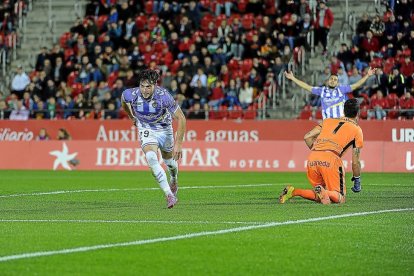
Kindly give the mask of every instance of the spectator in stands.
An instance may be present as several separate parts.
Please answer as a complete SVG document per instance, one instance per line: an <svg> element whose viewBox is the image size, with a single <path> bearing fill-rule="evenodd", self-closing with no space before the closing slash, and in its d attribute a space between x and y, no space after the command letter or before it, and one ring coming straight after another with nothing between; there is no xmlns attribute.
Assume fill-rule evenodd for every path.
<svg viewBox="0 0 414 276"><path fill-rule="evenodd" d="M366 34L370 29L372 22L369 18L368 13L364 12L366 13L363 13L361 20L358 22L356 30L356 36L354 36L353 41L354 44L359 45L360 42L362 38L364 38Z"/></svg>
<svg viewBox="0 0 414 276"><path fill-rule="evenodd" d="M224 90L225 97L224 100L224 104L226 104L227 105L229 109L233 109L234 106L240 106L239 97L238 99L239 93L238 89L239 90L236 86L236 82L234 79L230 79L228 87L227 86Z"/></svg>
<svg viewBox="0 0 414 276"><path fill-rule="evenodd" d="M216 4L215 15L218 16L221 14L222 9L224 9L226 17L229 18L231 15L231 9L233 4L232 2L234 1L224 0L218 0Z"/></svg>
<svg viewBox="0 0 414 276"><path fill-rule="evenodd" d="M30 111L26 109L27 108L23 105L23 101L22 100L18 100L17 99L16 106L11 112L9 119L12 120L27 120L29 119Z"/></svg>
<svg viewBox="0 0 414 276"><path fill-rule="evenodd" d="M203 80L199 79L197 81L197 86L193 88L194 94L193 92L193 97L190 103L192 106L194 102L199 102L204 109L206 109L208 108L207 104L208 100L209 92L206 87L206 85L203 85L202 81Z"/></svg>
<svg viewBox="0 0 414 276"><path fill-rule="evenodd" d="M405 117L407 119L412 119L414 116L414 110L413 112L414 106L414 99L410 93L411 92L407 92L400 98L399 103L399 105L402 110L401 115Z"/></svg>
<svg viewBox="0 0 414 276"><path fill-rule="evenodd" d="M307 41L307 37L309 33L313 28L313 25L311 21L311 17L310 14L306 13L303 18L303 19L299 24L299 34L296 38L295 46L302 46L308 51L310 51L311 48ZM304 0L300 0L302 1Z"/></svg>
<svg viewBox="0 0 414 276"><path fill-rule="evenodd" d="M191 20L193 24L193 26L195 30L199 29L201 18L202 17L200 8L200 4L195 1L190 1L188 7L187 13L186 14Z"/></svg>
<svg viewBox="0 0 414 276"><path fill-rule="evenodd" d="M37 56L37 58L35 68L36 71L40 71L43 70L45 60L48 59L48 55L49 57L47 50L48 50L47 47L43 47L42 46L41 51Z"/></svg>
<svg viewBox="0 0 414 276"><path fill-rule="evenodd" d="M223 88L224 84L220 81L218 79L215 84L211 91L208 104L210 107L210 109L217 110L223 102L224 98L224 93Z"/></svg>
<svg viewBox="0 0 414 276"><path fill-rule="evenodd" d="M5 100L0 100L0 120L4 120L9 119L11 111L8 108Z"/></svg>
<svg viewBox="0 0 414 276"><path fill-rule="evenodd" d="M36 141L45 141L50 140L50 137L46 129L45 128L41 128L37 136L36 137Z"/></svg>
<svg viewBox="0 0 414 276"><path fill-rule="evenodd" d="M187 117L189 119L206 119L206 115L204 110L201 110L201 106L200 102L196 101L193 106L192 109L188 112Z"/></svg>
<svg viewBox="0 0 414 276"><path fill-rule="evenodd" d="M344 69L345 68L339 67L337 72L338 80L339 85L349 85L349 79L347 73Z"/></svg>
<svg viewBox="0 0 414 276"><path fill-rule="evenodd" d="M317 12L316 20L315 24L316 40L315 45L316 45L321 42L323 49L323 54L327 54L327 37L331 27L332 26L334 21L334 17L332 11L327 7L326 2L325 0L321 0L320 2L319 0L319 9Z"/></svg>
<svg viewBox="0 0 414 276"><path fill-rule="evenodd" d="M57 140L72 140L72 138L68 131L64 128L59 128L58 131L57 136Z"/></svg>
<svg viewBox="0 0 414 276"><path fill-rule="evenodd" d="M369 118L374 118L378 120L383 120L386 116L386 112L387 111L383 110L389 108L387 100L383 97L383 94L379 89L376 93L376 97L374 97L371 101L371 109L368 114Z"/></svg>
<svg viewBox="0 0 414 276"><path fill-rule="evenodd" d="M243 86L240 90L239 95L239 100L240 104L243 109L247 109L253 102L253 87L251 87L248 81L243 82Z"/></svg>
<svg viewBox="0 0 414 276"><path fill-rule="evenodd" d="M346 43L342 43L339 51L337 56L340 61L342 61L347 71L350 71L354 62L354 56L351 51L348 47Z"/></svg>
<svg viewBox="0 0 414 276"><path fill-rule="evenodd" d="M118 119L118 112L116 110L116 106L114 102L110 102L106 110L104 110L104 115L102 116L106 119Z"/></svg>
<svg viewBox="0 0 414 276"><path fill-rule="evenodd" d="M414 62L412 61L411 60L410 56L405 56L404 60L401 64L400 72L404 75L404 77L408 78L410 76L414 73Z"/></svg>
<svg viewBox="0 0 414 276"><path fill-rule="evenodd" d="M407 21L411 20L411 16L414 10L413 5L413 1L401 0L399 1L397 1L395 7L394 12L396 17L399 22Z"/></svg>
<svg viewBox="0 0 414 276"><path fill-rule="evenodd" d="M57 116L58 104L56 103L56 99L54 97L50 97L47 102L47 109L48 115L47 117L51 119L55 119Z"/></svg>
<svg viewBox="0 0 414 276"><path fill-rule="evenodd" d="M395 37L400 28L398 22L397 24L396 19L394 15L391 15L388 21L383 25L385 25L384 36L390 36Z"/></svg>
<svg viewBox="0 0 414 276"><path fill-rule="evenodd" d="M34 106L32 117L32 118L40 120L45 119L50 119L49 114L46 109L45 105L43 101L38 101Z"/></svg>
<svg viewBox="0 0 414 276"><path fill-rule="evenodd" d="M24 92L23 96L23 100L22 100L24 107L28 110L32 110L33 108L34 102L32 98L31 97L30 93L26 91L27 92Z"/></svg>
<svg viewBox="0 0 414 276"><path fill-rule="evenodd" d="M388 89L389 93L396 93L400 98L405 92L405 80L403 75L399 72L398 68L394 68L392 72L393 73L389 75L388 80Z"/></svg>
<svg viewBox="0 0 414 276"><path fill-rule="evenodd" d="M121 98L122 93L125 89L125 87L122 79L118 78L115 83L114 87L112 91L112 98L113 100L117 100Z"/></svg>
<svg viewBox="0 0 414 276"><path fill-rule="evenodd" d="M369 29L370 29L374 36L378 37L382 37L383 34L385 30L385 26L379 15L376 15L374 18L372 23Z"/></svg>
<svg viewBox="0 0 414 276"><path fill-rule="evenodd" d="M17 72L15 76L13 78L11 86L12 92L13 93L20 99L21 99L26 88L30 82L30 78L28 76L24 71L22 65L18 65L17 68Z"/></svg>
<svg viewBox="0 0 414 276"><path fill-rule="evenodd" d="M373 55L373 53L375 53L379 52L380 48L380 44L378 39L373 35L372 31L367 31L365 39L364 37L361 44L361 48L366 52L366 56Z"/></svg>
<svg viewBox="0 0 414 276"><path fill-rule="evenodd" d="M190 86L193 87L198 87L198 80L200 80L203 87L207 87L207 76L204 72L202 68L201 67L197 69L197 74L194 75L190 83Z"/></svg>

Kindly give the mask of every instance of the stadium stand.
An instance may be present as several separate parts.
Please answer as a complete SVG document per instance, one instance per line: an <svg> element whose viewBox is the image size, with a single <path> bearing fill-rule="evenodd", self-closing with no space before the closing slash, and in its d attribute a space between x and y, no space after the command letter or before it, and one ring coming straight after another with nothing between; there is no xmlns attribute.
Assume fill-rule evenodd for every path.
<svg viewBox="0 0 414 276"><path fill-rule="evenodd" d="M124 113L120 109L119 90L136 85L135 74L145 68L158 68L162 73L162 85L172 90L171 84L174 80L178 85L173 94L187 114L200 99L194 97L195 86L190 84L198 68L202 68L207 80L204 85L208 92L207 104L201 103L201 108L207 111L209 119L255 119L263 106L279 106L281 101L280 88L283 84L279 74L288 68L289 63L297 64L301 62L302 51L308 50L306 35L311 30L313 14L307 1L278 1L274 0L258 1L153 1L133 0L106 1L88 1L84 18L77 19L69 30L61 35L57 46L50 45L43 58L39 52L37 66L33 72L28 72L30 79L25 88L34 104L24 106L34 119L42 108L48 108L52 97L57 106L54 118L71 119L97 118L96 106L106 109L112 102L119 118L125 118ZM413 93L414 73L413 50L414 32L412 25L414 21L412 6L402 6L406 1L400 1L382 16L378 16L373 23L366 17L358 23L352 47L344 46L332 59L331 72L336 72L341 67L346 75L344 81L352 81L363 75L368 65L382 67L373 83L357 91L354 96L365 100L367 109L373 109L371 96L380 89L388 103L393 100L393 113L385 114L384 118L410 118L410 113L402 110L414 108L409 100L404 101L407 92ZM230 106L225 100L230 78L235 80L238 96L246 81L253 90L252 100L245 102L237 101ZM298 117L304 119L321 119L317 99L312 102L308 102ZM8 109L13 109L19 99L11 95L4 98ZM213 91L220 82L221 96ZM373 118L372 112L367 112L367 118ZM117 80L122 80L123 86L117 85ZM54 83L54 89L50 89L50 80ZM397 95L390 99L390 94ZM308 105L313 105L310 111Z"/></svg>

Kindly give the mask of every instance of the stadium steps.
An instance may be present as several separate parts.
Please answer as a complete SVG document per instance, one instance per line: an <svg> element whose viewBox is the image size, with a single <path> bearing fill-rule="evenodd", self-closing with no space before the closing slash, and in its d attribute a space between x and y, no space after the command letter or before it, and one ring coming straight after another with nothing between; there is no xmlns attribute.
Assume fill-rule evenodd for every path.
<svg viewBox="0 0 414 276"><path fill-rule="evenodd" d="M33 69L35 64L37 55L40 51L41 47L45 46L50 49L54 43L57 43L61 35L69 30L78 16L83 17L87 1L65 0L53 0L51 8L54 25L53 30L49 25L49 0L39 0L33 2L33 10L27 15L26 22L26 29L24 34L23 30L19 30L21 35L25 37L21 39L19 47L17 51L17 59L12 62L11 67L12 71L18 64L22 64L27 72Z"/></svg>

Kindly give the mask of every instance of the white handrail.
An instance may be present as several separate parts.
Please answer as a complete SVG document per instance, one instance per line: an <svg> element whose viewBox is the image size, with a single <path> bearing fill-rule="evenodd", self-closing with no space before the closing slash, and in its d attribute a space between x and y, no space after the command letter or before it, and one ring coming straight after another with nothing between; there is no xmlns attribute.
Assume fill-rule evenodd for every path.
<svg viewBox="0 0 414 276"><path fill-rule="evenodd" d="M2 73L3 77L6 76L6 50L2 49L1 52L1 59L2 69Z"/></svg>

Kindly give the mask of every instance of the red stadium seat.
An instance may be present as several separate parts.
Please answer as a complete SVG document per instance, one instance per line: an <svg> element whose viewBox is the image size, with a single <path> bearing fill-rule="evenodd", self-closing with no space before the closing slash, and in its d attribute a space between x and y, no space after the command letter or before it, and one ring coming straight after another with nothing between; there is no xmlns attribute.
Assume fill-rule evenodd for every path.
<svg viewBox="0 0 414 276"><path fill-rule="evenodd" d="M304 107L300 113L298 117L298 119L307 120L311 120L313 116L312 115L312 110L311 106L308 105Z"/></svg>
<svg viewBox="0 0 414 276"><path fill-rule="evenodd" d="M252 29L254 21L254 15L249 13L250 14L245 14L242 18L241 25L242 23L242 27L246 30L248 30Z"/></svg>
<svg viewBox="0 0 414 276"><path fill-rule="evenodd" d="M143 31L145 29L147 22L147 17L145 15L141 15L136 17L135 22L136 26L139 31Z"/></svg>
<svg viewBox="0 0 414 276"><path fill-rule="evenodd" d="M254 20L255 27L257 30L261 27L263 26L263 16L259 15L255 17Z"/></svg>
<svg viewBox="0 0 414 276"><path fill-rule="evenodd" d="M145 1L145 10L146 14L150 15L151 14L153 13L153 8L154 4L153 1L149 0L151 1Z"/></svg>
<svg viewBox="0 0 414 276"><path fill-rule="evenodd" d="M96 24L99 30L101 30L106 22L108 21L108 15L102 15L98 17Z"/></svg>
<svg viewBox="0 0 414 276"><path fill-rule="evenodd" d="M248 0L239 0L237 4L237 5L239 12L244 13L246 11L247 3L248 5Z"/></svg>
<svg viewBox="0 0 414 276"><path fill-rule="evenodd" d="M248 109L243 111L243 119L249 120L253 120L256 119L256 108L253 106L249 106Z"/></svg>
<svg viewBox="0 0 414 276"><path fill-rule="evenodd" d="M240 66L239 65L239 61L234 59L231 59L228 64L228 68L230 71L234 71L239 70Z"/></svg>
<svg viewBox="0 0 414 276"><path fill-rule="evenodd" d="M398 118L400 115L400 108L397 106L393 106L395 107L391 107L393 108L387 112L387 119L398 119Z"/></svg>
<svg viewBox="0 0 414 276"><path fill-rule="evenodd" d="M239 106L234 106L232 110L229 110L228 120L229 119L241 119L243 116L243 111L241 107Z"/></svg>
<svg viewBox="0 0 414 276"><path fill-rule="evenodd" d="M72 90L72 94L71 92L73 98L76 97L83 92L83 87L82 83L73 83L71 86Z"/></svg>
<svg viewBox="0 0 414 276"><path fill-rule="evenodd" d="M275 15L276 13L275 0L266 0L264 1L265 5L265 14L268 15Z"/></svg>
<svg viewBox="0 0 414 276"><path fill-rule="evenodd" d="M147 26L149 31L151 31L155 28L158 23L159 18L158 17L157 15L153 15L149 18L148 22L148 26Z"/></svg>
<svg viewBox="0 0 414 276"><path fill-rule="evenodd" d="M251 69L252 69L253 65L252 59L247 59L243 60L241 65L241 69L243 73L243 74L247 74L250 73Z"/></svg>
<svg viewBox="0 0 414 276"><path fill-rule="evenodd" d="M118 76L118 72L117 71L110 73L110 75L108 77L108 81L107 79L108 85L111 89L112 87L115 83L116 79L117 81Z"/></svg>
<svg viewBox="0 0 414 276"><path fill-rule="evenodd" d="M176 74L181 65L181 60L177 59L178 60L174 60L174 62L170 65L170 69L169 67L171 73L174 75Z"/></svg>
<svg viewBox="0 0 414 276"><path fill-rule="evenodd" d="M318 108L315 113L315 119L317 120L321 120L323 119L322 110L321 108Z"/></svg>
<svg viewBox="0 0 414 276"><path fill-rule="evenodd" d="M71 56L74 56L75 54L73 49L71 48L66 49L64 51L64 55L65 61L69 60Z"/></svg>
<svg viewBox="0 0 414 276"><path fill-rule="evenodd" d="M216 111L216 118L214 119L227 119L228 113L227 106L223 105L221 106L220 106L218 111Z"/></svg>
<svg viewBox="0 0 414 276"><path fill-rule="evenodd" d="M66 48L70 45L67 45L68 42L71 37L71 33L70 32L66 32L63 34L62 35L59 40L59 43L62 48Z"/></svg>
<svg viewBox="0 0 414 276"><path fill-rule="evenodd" d="M387 103L388 101L389 108L393 108L398 105L399 100L398 96L394 93L392 93L386 96Z"/></svg>
<svg viewBox="0 0 414 276"><path fill-rule="evenodd" d="M67 79L67 86L70 86L71 87L75 82L78 76L78 73L75 71L74 71L70 73Z"/></svg>
<svg viewBox="0 0 414 276"><path fill-rule="evenodd" d="M214 17L210 14L205 15L201 20L201 24L200 22L201 28L204 31L208 30L208 26L210 22L214 21Z"/></svg>

